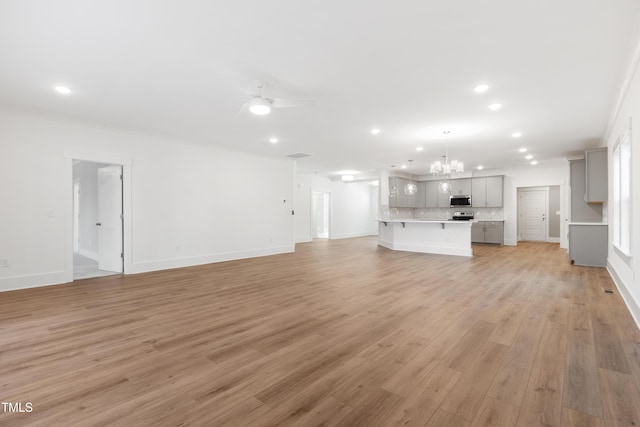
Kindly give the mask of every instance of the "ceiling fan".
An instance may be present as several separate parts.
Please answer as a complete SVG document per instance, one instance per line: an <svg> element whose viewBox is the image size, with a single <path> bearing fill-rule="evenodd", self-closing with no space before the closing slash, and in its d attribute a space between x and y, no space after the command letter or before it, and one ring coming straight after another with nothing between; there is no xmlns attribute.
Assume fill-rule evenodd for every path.
<svg viewBox="0 0 640 427"><path fill-rule="evenodd" d="M269 114L272 108L289 108L310 106L315 105L315 100L297 99L275 98L266 94L265 88L268 86L263 82L257 82L257 93L253 92L249 92L250 98L243 106L241 111L248 109L252 113L258 115L264 115Z"/></svg>

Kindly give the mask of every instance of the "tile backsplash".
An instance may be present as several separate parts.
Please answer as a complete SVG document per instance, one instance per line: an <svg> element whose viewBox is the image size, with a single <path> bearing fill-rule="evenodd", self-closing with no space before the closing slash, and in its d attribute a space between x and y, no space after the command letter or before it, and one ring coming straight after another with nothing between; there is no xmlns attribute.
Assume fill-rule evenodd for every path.
<svg viewBox="0 0 640 427"><path fill-rule="evenodd" d="M390 208L387 206L381 206L380 213L380 219L384 220L399 219L411 219L438 220L451 219L454 211L473 211L475 219L482 220L504 220L504 208Z"/></svg>

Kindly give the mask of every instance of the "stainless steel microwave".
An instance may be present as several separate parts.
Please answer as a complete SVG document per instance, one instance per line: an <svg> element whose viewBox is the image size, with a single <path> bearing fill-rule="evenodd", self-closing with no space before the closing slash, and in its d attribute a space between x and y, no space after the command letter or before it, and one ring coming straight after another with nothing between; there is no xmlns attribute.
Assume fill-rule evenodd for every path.
<svg viewBox="0 0 640 427"><path fill-rule="evenodd" d="M450 206L453 207L470 207L471 205L471 196L469 195L451 195L450 198Z"/></svg>

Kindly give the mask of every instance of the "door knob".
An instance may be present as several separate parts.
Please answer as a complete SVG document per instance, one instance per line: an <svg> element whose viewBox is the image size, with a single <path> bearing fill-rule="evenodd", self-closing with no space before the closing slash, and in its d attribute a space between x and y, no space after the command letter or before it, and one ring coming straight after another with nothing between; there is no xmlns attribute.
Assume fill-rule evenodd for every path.
<svg viewBox="0 0 640 427"><path fill-rule="evenodd" d="M96 225L97 226L101 226L102 225L101 222L97 222Z"/></svg>

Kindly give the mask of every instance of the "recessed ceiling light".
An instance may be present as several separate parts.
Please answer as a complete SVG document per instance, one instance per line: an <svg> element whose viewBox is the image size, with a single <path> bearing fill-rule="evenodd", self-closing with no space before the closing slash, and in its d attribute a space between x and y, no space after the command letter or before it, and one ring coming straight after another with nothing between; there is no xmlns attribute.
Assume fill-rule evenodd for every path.
<svg viewBox="0 0 640 427"><path fill-rule="evenodd" d="M525 159L530 160L534 157L531 155L527 155L525 158Z"/></svg>
<svg viewBox="0 0 640 427"><path fill-rule="evenodd" d="M478 93L482 93L486 92L489 88L490 87L486 84L478 84L474 89L475 92Z"/></svg>
<svg viewBox="0 0 640 427"><path fill-rule="evenodd" d="M538 163L538 162L534 160L535 161L531 161L530 164L533 165L537 165Z"/></svg>
<svg viewBox="0 0 640 427"><path fill-rule="evenodd" d="M420 146L416 148L416 151L421 152L419 151L423 151L423 147Z"/></svg>
<svg viewBox="0 0 640 427"><path fill-rule="evenodd" d="M406 166L408 165L405 164L401 165L402 170L403 169L406 169L408 167Z"/></svg>
<svg viewBox="0 0 640 427"><path fill-rule="evenodd" d="M269 139L269 142L273 144L277 143L278 141L279 140L275 137L273 137Z"/></svg>
<svg viewBox="0 0 640 427"><path fill-rule="evenodd" d="M67 95L72 93L71 89L65 86L59 85L58 85L54 87L54 90L60 94L62 94Z"/></svg>
<svg viewBox="0 0 640 427"><path fill-rule="evenodd" d="M493 111L497 111L497 110L501 109L502 105L499 103L489 104L488 108Z"/></svg>
<svg viewBox="0 0 640 427"><path fill-rule="evenodd" d="M374 135L378 135L380 133L380 129L377 128L373 128L371 131L372 134Z"/></svg>
<svg viewBox="0 0 640 427"><path fill-rule="evenodd" d="M522 133L520 132L515 132L510 135L514 138L520 138L522 135Z"/></svg>
<svg viewBox="0 0 640 427"><path fill-rule="evenodd" d="M523 147L518 150L520 151L518 152L523 153L527 151L527 148Z"/></svg>
<svg viewBox="0 0 640 427"><path fill-rule="evenodd" d="M484 167L482 165L478 165L477 168L478 170L482 170Z"/></svg>

